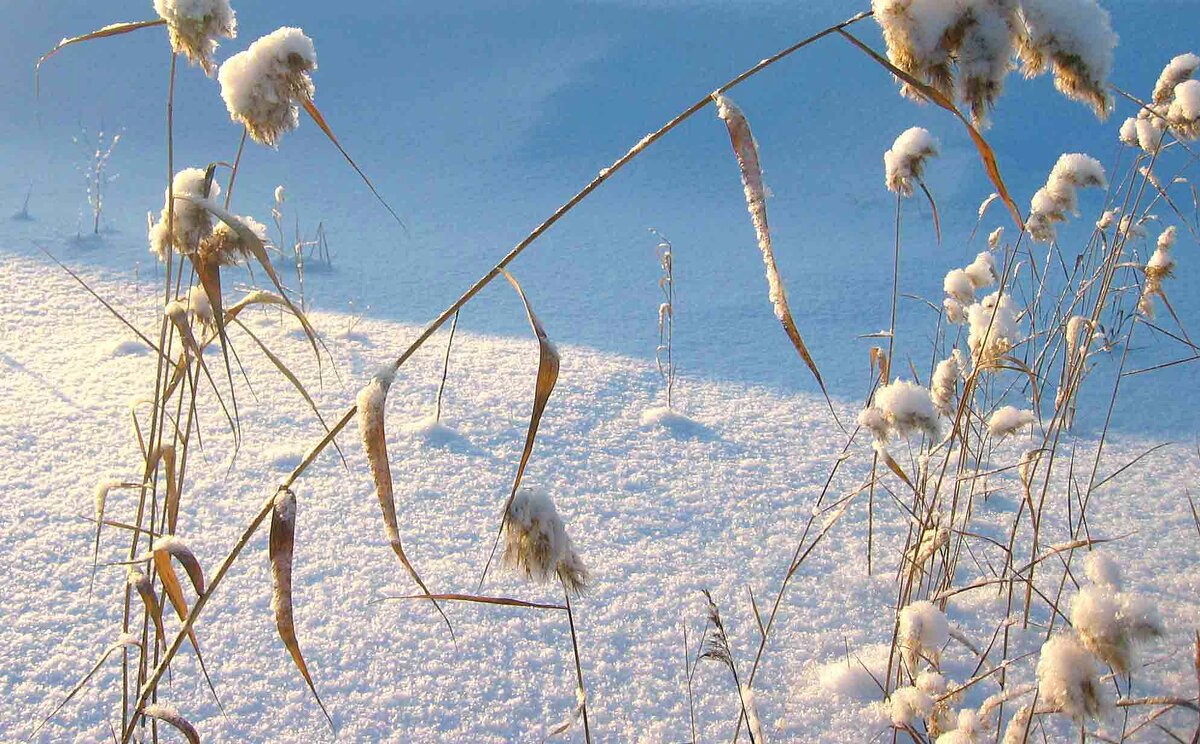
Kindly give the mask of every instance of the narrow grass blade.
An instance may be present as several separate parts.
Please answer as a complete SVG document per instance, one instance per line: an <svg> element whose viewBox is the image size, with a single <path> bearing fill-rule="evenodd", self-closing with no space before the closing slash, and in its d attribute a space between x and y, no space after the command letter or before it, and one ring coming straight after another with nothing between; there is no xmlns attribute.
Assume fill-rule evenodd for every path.
<svg viewBox="0 0 1200 744"><path fill-rule="evenodd" d="M940 217L936 202L931 193L923 181L918 181L919 186L926 197L932 211L932 215L937 243L940 247L942 241Z"/></svg>
<svg viewBox="0 0 1200 744"><path fill-rule="evenodd" d="M479 583L481 589L494 557L507 520L509 509L518 489L533 449L541 419L558 377L560 362L560 356L557 349L549 339L541 322L535 314L527 297L515 277L505 269L499 269L517 292L524 306L528 320L539 344L539 363L535 385L534 401L525 442L511 490L503 508L501 523Z"/></svg>
<svg viewBox="0 0 1200 744"><path fill-rule="evenodd" d="M113 653L128 646L141 646L133 636L122 636L119 640L106 648L99 659L77 684L69 691L67 695L33 730L30 734L30 740L82 690Z"/></svg>
<svg viewBox="0 0 1200 744"><path fill-rule="evenodd" d="M718 116L725 122L739 167L748 209L762 255L769 287L769 295L775 314L798 353L816 380L832 412L833 407L821 374L799 331L789 307L785 289L775 259L765 203L766 196L757 146L746 118L739 108L723 95L718 94L712 97L717 106Z"/></svg>
<svg viewBox="0 0 1200 744"><path fill-rule="evenodd" d="M200 738L196 729L173 708L162 704L147 705L143 712L145 716L162 721L179 731L190 744L200 744Z"/></svg>
<svg viewBox="0 0 1200 744"><path fill-rule="evenodd" d="M342 146L319 110L311 99L304 96L301 100L302 106L316 124L322 130L351 166L358 174L376 198L387 210L402 228L407 232L407 227L403 221L379 193L371 181Z"/></svg>
<svg viewBox="0 0 1200 744"><path fill-rule="evenodd" d="M898 68L877 52L843 29L838 29L838 33L899 79L937 105L952 113L966 128L978 151L987 173L1001 198L1007 206L1018 229L1024 231L1025 225L1019 209L1013 200L1002 178L994 152L976 128L948 98L940 92Z"/></svg>
<svg viewBox="0 0 1200 744"><path fill-rule="evenodd" d="M566 606L548 603L538 603L504 597L462 594L439 594L435 595L420 595L388 596L375 601L377 602L399 600L453 601L536 609L567 610Z"/></svg>
<svg viewBox="0 0 1200 744"><path fill-rule="evenodd" d="M330 429L314 401L304 386L287 365L272 352L258 336L239 320L233 321L258 345L260 349L276 368L293 386L300 394L313 412L324 430L329 433ZM335 440L333 444L345 464L345 458Z"/></svg>
<svg viewBox="0 0 1200 744"><path fill-rule="evenodd" d="M269 558L272 566L273 588L273 598L272 602L277 628L281 638L332 729L334 724L317 691L310 672L300 650L295 630L293 613L292 566L294 552L295 530L297 504L295 494L289 490L282 490L276 495L271 521L269 539Z"/></svg>
<svg viewBox="0 0 1200 744"><path fill-rule="evenodd" d="M155 626L158 638L165 644L167 640L164 626L161 606L154 591L152 582L148 576L136 568L131 566L127 578L127 583L135 589L142 600Z"/></svg>
<svg viewBox="0 0 1200 744"><path fill-rule="evenodd" d="M394 494L386 443L384 419L386 397L394 378L394 370L388 369L376 375L358 394L357 407L361 435L384 520L385 532L390 545L411 577L426 595L432 594L406 555L401 541L395 509ZM434 605L454 637L454 632L449 620L435 600Z"/></svg>
<svg viewBox="0 0 1200 744"><path fill-rule="evenodd" d="M126 22L111 24L90 33L75 37L64 38L52 49L38 59L35 66L35 98L40 96L40 69L43 63L67 46L91 40L129 33L140 29L166 25L166 20L160 18L152 20L135 22Z"/></svg>

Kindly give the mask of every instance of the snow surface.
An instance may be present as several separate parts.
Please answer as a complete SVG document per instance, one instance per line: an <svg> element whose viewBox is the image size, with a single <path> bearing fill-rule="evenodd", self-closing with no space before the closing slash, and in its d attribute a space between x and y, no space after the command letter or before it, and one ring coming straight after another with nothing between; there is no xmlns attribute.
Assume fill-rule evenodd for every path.
<svg viewBox="0 0 1200 744"><path fill-rule="evenodd" d="M550 487L577 549L592 571L593 590L576 602L592 724L602 740L676 740L686 735L688 717L681 656L685 624L694 642L702 628L701 587L715 592L737 654L747 660L755 637L745 587L771 594L842 442L819 399L730 382L680 378L676 393L712 437L678 437L669 427L642 427L641 415L662 393L653 363L564 344L562 371L526 479ZM20 413L0 421L0 450L10 465L1 472L0 565L6 566L5 601L0 607L0 725L3 738L23 737L117 636L124 567L101 567L94 596L88 597L93 487L101 478L129 476L136 458L126 410L153 371L153 355L121 356L86 364L62 364L62 354L123 331L67 277L43 260L10 255L0 270L5 373L0 379L1 410ZM569 637L562 617L489 607L449 605L458 647L428 607L377 598L412 592L384 540L366 465L354 435L341 439L351 472L329 453L297 485L296 616L301 644L343 740L404 736L415 741L533 739L569 714L575 700ZM402 369L388 399L389 441L406 549L434 591L472 590L495 530L523 438L537 356L533 339L482 336L459 329L442 420L473 448L424 446L442 361L437 342ZM865 574L866 503L856 501L796 579L754 686L760 716L771 739L866 740L887 730L858 659L875 671L892 628L892 573ZM331 736L274 632L265 529L229 576L196 629L229 717L221 718L186 652L164 694L211 741L328 740ZM1199 619L1200 562L1184 491L1197 477L1196 457L1178 446L1160 451L1097 492L1089 521L1093 535L1132 534L1120 543L1126 585L1161 608L1167 636L1144 651L1152 666L1138 672L1139 689L1191 694L1194 678L1182 648ZM245 443L230 473L219 413L210 406L200 412L209 434L190 469L179 532L210 572L280 476L321 433L297 396L259 356L243 353L258 397L242 399ZM350 340L337 337L347 318L318 312L341 379L325 364L323 389L305 343L273 312L252 316L254 330L308 382L320 407L332 415L352 400L354 391L416 327L366 318ZM40 736L45 741L104 738L117 693L116 660ZM738 700L718 665L702 665L694 686L701 739L727 737ZM948 614L951 624L981 642L1005 608L993 593L973 590L953 599ZM1020 499L1012 483L980 505L976 530L998 535ZM877 556L900 554L904 526L894 509L876 504ZM496 572L487 587L497 594L554 602L556 593ZM1109 472L1148 446L1145 440L1115 438L1100 472ZM942 656L947 677L962 681L975 662L952 642ZM129 297L128 280L93 270L84 275L101 294ZM128 302L143 326L154 322L152 289ZM105 531L100 560L120 559L120 535ZM1013 636L1017 649L1036 650L1043 637L1035 628ZM109 515L129 508L133 490L110 493ZM871 449L864 442L848 479L860 478ZM1032 682L1031 661L1013 675Z"/></svg>

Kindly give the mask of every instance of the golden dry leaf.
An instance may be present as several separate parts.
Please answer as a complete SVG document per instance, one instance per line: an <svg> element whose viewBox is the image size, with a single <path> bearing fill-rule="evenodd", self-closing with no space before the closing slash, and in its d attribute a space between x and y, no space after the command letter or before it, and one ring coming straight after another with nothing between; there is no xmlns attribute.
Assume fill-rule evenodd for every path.
<svg viewBox="0 0 1200 744"><path fill-rule="evenodd" d="M738 164L748 209L762 255L768 281L769 295L776 317L781 323L789 339L816 380L832 412L833 407L821 374L800 333L790 310L784 285L775 260L770 230L767 222L766 195L757 146L746 118L739 108L723 95L715 94L713 99L717 106L719 117L725 122Z"/></svg>
<svg viewBox="0 0 1200 744"><path fill-rule="evenodd" d="M333 721L320 698L306 663L301 653L296 635L293 614L292 568L294 549L297 506L295 495L291 490L281 490L276 496L272 513L269 537L269 558L272 566L273 588L272 604L278 631L284 644L330 725L333 729Z"/></svg>
<svg viewBox="0 0 1200 744"><path fill-rule="evenodd" d="M557 381L560 364L560 356L557 349L549 339L541 322L535 314L527 297L515 277L505 269L499 269L517 292L523 304L530 325L537 339L539 347L539 364L536 377L533 407L524 445L512 487L503 508L501 524L480 581L482 587L507 521L509 509L519 487L533 449L540 423L550 396Z"/></svg>

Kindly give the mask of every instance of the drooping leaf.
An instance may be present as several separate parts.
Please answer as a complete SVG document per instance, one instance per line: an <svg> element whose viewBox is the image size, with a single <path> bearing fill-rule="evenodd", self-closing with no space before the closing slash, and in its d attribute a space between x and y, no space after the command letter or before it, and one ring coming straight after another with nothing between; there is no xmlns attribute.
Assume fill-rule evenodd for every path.
<svg viewBox="0 0 1200 744"><path fill-rule="evenodd" d="M317 691L311 675L299 647L295 629L293 612L292 569L294 549L297 506L295 494L286 488L276 495L271 521L269 540L269 558L272 566L273 588L272 604L278 631L283 642L326 718L332 729L334 724Z"/></svg>
<svg viewBox="0 0 1200 744"><path fill-rule="evenodd" d="M1019 209L1013 200L1002 178L994 151L977 129L945 95L899 68L848 32L838 28L838 32L852 44L924 97L951 113L963 124L977 149L986 171L997 192L1008 208L1016 226L1023 232L1025 225Z"/></svg>
<svg viewBox="0 0 1200 744"><path fill-rule="evenodd" d="M305 110L316 124L322 130L351 166L358 174L376 198L385 208L403 229L407 231L406 225L392 208L383 198L367 176L342 146L314 102L309 97L303 97L300 102Z"/></svg>
<svg viewBox="0 0 1200 744"><path fill-rule="evenodd" d="M537 339L539 347L539 362L535 384L533 405L524 445L512 486L502 512L501 524L479 583L482 587L507 522L509 509L520 485L526 467L531 456L540 423L550 396L557 381L560 363L560 356L556 347L549 339L541 322L534 312L526 295L515 277L505 269L499 269L517 292L523 304L530 325Z"/></svg>
<svg viewBox="0 0 1200 744"><path fill-rule="evenodd" d="M775 259L765 203L766 195L757 146L746 118L739 108L723 95L717 94L713 98L718 110L718 116L725 122L740 171L748 209L762 255L768 281L769 295L776 316L796 350L816 380L832 413L834 409L821 374L796 325L788 303L786 292Z"/></svg>
<svg viewBox="0 0 1200 744"><path fill-rule="evenodd" d="M406 555L401 541L395 507L393 485L387 451L384 419L386 397L394 378L394 370L389 368L375 375L372 379L359 393L357 399L357 411L363 443L383 516L386 536L391 547L410 576L426 595L433 596ZM453 637L454 632L449 620L439 604L434 600L434 606L443 618Z"/></svg>
<svg viewBox="0 0 1200 744"><path fill-rule="evenodd" d="M148 717L163 721L180 732L190 744L200 744L199 734L192 724L185 719L173 708L160 704L153 704L145 707L143 714Z"/></svg>
<svg viewBox="0 0 1200 744"><path fill-rule="evenodd" d="M67 46L91 40L129 33L140 29L166 25L166 20L160 18L146 21L114 23L92 32L80 36L64 38L52 49L40 57L35 66L35 97L40 95L40 68L43 63Z"/></svg>

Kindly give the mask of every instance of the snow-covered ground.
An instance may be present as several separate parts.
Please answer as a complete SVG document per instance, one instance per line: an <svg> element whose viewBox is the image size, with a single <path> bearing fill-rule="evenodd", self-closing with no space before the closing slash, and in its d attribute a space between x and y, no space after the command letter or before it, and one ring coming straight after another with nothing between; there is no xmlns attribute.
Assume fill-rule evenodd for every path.
<svg viewBox="0 0 1200 744"><path fill-rule="evenodd" d="M758 639L747 593L768 604L843 442L819 399L729 382L681 379L676 392L691 423L642 422L643 412L659 403L660 381L648 362L569 345L527 478L550 489L593 578L593 590L576 603L594 731L602 741L679 741L690 737L684 666L684 627L693 645L704 625L700 589L710 589L723 610L741 664L748 664ZM0 560L5 576L0 618L0 730L6 740L25 736L118 634L123 567L102 566L89 596L92 488L101 477L131 477L139 466L127 407L144 392L154 358L120 343L128 334L68 277L43 259L9 255L0 271L3 352L0 492ZM458 634L457 647L428 607L380 598L413 591L386 542L361 447L352 434L341 441L349 469L327 453L300 482L295 592L299 638L342 740L535 740L569 714L574 698L570 638L562 615L469 605L447 607ZM419 424L432 411L444 334L403 369L388 401L389 446L407 550L435 592L472 591L484 562L524 435L537 355L533 339L483 336L458 332L441 431ZM904 537L901 514L881 495L876 504L876 576L865 575L866 500L859 496L802 569L787 595L755 686L761 714L772 737L791 740L860 741L891 738L855 658L874 669L891 630L894 561ZM163 693L212 741L328 740L330 733L277 638L271 613L265 532L256 536L198 625L199 639L229 717L221 716L185 652ZM1112 549L1125 566L1128 587L1159 603L1169 634L1144 655L1150 666L1134 675L1137 691L1195 694L1188 642L1200 619L1200 547L1184 493L1196 483L1197 455L1180 444L1158 451L1100 490L1089 512L1092 536L1125 537ZM205 449L190 465L180 530L210 572L267 495L321 433L300 399L244 338L238 345L257 397L241 396L244 444L231 471L221 415L211 406L201 411ZM348 337L346 315L316 314L337 364L324 366L322 387L305 341L274 313L260 313L251 327L305 379L323 411L336 416L368 374L415 336L414 326L365 318ZM118 663L113 660L40 736L46 741L105 739L119 693ZM692 685L700 740L728 737L738 702L721 667L704 662ZM954 598L948 616L979 644L986 644L1005 608L991 591L979 590ZM1001 539L1018 501L1011 482L995 482L1000 491L980 505L975 530ZM492 593L553 602L555 593L498 572L487 583ZM1106 475L1152 444L1125 436L1109 443L1099 472ZM137 298L128 278L87 270L83 276L105 297ZM860 483L871 453L864 442L833 487L839 495ZM959 682L971 676L976 660L954 644L946 652L947 675ZM101 544L101 562L120 560L123 536L110 529ZM108 501L113 518L132 508L127 491ZM1041 630L1015 634L1016 648L1034 650ZM967 697L976 703L996 688L985 683ZM148 287L137 318L151 318ZM1011 442L996 455L1016 458L1020 445ZM1012 672L1029 680L1032 660Z"/></svg>

